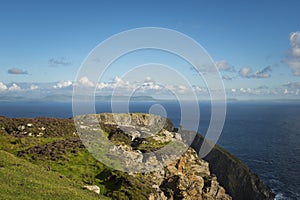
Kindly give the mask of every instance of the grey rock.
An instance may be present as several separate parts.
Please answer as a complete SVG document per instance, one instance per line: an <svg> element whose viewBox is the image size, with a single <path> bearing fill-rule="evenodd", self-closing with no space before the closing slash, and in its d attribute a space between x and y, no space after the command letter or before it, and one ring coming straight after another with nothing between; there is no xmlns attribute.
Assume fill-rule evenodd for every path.
<svg viewBox="0 0 300 200"><path fill-rule="evenodd" d="M83 189L86 189L90 191L94 192L98 194L100 194L100 188L96 185L92 185L88 186L83 186Z"/></svg>

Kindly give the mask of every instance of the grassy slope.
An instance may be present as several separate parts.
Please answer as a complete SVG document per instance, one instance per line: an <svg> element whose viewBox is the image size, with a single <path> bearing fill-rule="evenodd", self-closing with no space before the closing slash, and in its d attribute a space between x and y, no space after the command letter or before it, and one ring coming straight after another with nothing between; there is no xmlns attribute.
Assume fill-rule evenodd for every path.
<svg viewBox="0 0 300 200"><path fill-rule="evenodd" d="M16 156L18 151L23 150L38 145L42 145L51 142L65 139L67 137L50 137L46 138L28 137L18 138L10 135L0 128L0 199L110 199L101 195L97 195L92 192L84 190L80 187L86 184L78 178L71 178L65 175L73 173L77 175L81 174L76 171L71 172L58 162L53 162L54 169L57 167L59 169L49 171L47 162L33 162L33 160L29 159L20 158Z"/></svg>
<svg viewBox="0 0 300 200"><path fill-rule="evenodd" d="M74 127L72 127L73 121L66 119L50 119L46 118L28 119L12 119L0 117L0 199L100 199L106 198L103 196L98 196L94 193L82 190L81 186L85 185L96 184L101 188L101 194L112 197L112 199L131 199L135 200L148 199L148 194L152 193L153 189L147 180L142 177L134 177L124 173L116 171L95 160L86 149L79 148L69 149L63 152L63 159L52 160L43 154L30 153L17 158L18 153L31 147L42 146L48 144L52 144L56 141L63 141L67 139L73 138ZM236 170L229 170L234 173L230 175L227 171L223 171L232 167L223 167L229 163L233 163L232 168L236 168L244 169L244 164L229 153L220 148L216 147L215 150L219 152L215 158L217 164L222 163L218 170L219 174L215 172L219 178L230 181L226 184L234 188L242 184ZM29 128L30 132L36 133L40 132L39 127L46 127L45 134L43 137L15 137L16 127L29 123L34 123L34 127ZM147 144L142 143L135 147L136 149L147 152L165 145L165 143L160 143L155 141L150 138L146 138ZM116 144L126 144L131 143L131 139L122 134L115 134L109 139ZM199 140L195 141L194 148L200 147L200 137ZM231 162L226 161L220 162L221 158L229 160ZM111 135L107 131L107 136ZM71 150L77 150L73 153ZM240 190L232 190L238 192ZM248 168L246 166L246 173Z"/></svg>
<svg viewBox="0 0 300 200"><path fill-rule="evenodd" d="M69 150L64 153L65 160L61 160L37 159L39 158L32 159L32 154L27 155L20 157L17 156L18 152L35 146L48 144L57 141L64 140L70 136L58 137L24 137L20 138L9 135L6 131L0 129L0 151L1 157L0 165L8 165L4 168L0 168L0 199L77 199L81 198L86 199L94 199L99 196L95 195L91 192L82 190L80 186L96 184L101 188L101 194L100 199L108 195L114 199L128 199L128 197L139 200L146 199L152 188L148 188L147 181L132 177L125 173L119 172L109 168L92 157L90 153L85 149L76 149L76 153L71 153ZM69 192L71 196L60 195L65 189L67 195ZM34 179L34 185L30 185L29 179ZM66 186L63 180L67 182ZM63 176L62 180L59 176ZM78 198L74 195L78 194Z"/></svg>
<svg viewBox="0 0 300 200"><path fill-rule="evenodd" d="M18 158L12 154L1 150L0 151L0 199L45 199L60 199L64 200L69 199L105 199L105 197L97 195L91 192L80 189L80 184L77 183L68 179L56 172L48 171L23 159Z"/></svg>

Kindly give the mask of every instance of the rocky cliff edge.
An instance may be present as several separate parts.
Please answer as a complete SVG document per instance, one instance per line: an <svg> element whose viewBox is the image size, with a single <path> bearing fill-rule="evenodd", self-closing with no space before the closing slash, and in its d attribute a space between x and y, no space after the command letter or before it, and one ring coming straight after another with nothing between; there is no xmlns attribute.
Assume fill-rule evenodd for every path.
<svg viewBox="0 0 300 200"><path fill-rule="evenodd" d="M197 152L203 141L201 136L197 135L192 144L181 156L166 166L162 167L157 171L141 173L127 173L113 170L96 161L97 169L92 176L91 181L83 181L98 184L101 189L101 193L113 199L221 199L227 200L232 198L235 199L273 199L274 195L270 189L238 159L224 150L217 146L212 151L204 160L198 157ZM5 136L6 134L16 138L40 138L49 141L49 137L61 138L56 141L47 142L37 145L32 145L22 144L22 148L13 153L26 159L32 160L36 163L45 163L45 161L50 160L52 165L56 168L55 161L66 167L74 167L69 165L72 159L79 160L82 151L86 151L82 142L78 137L79 134L74 126L73 119L56 119L46 118L24 119L13 119L0 117L0 124L1 134ZM93 119L97 118L97 123L99 123L107 138L115 145L117 150L141 159L146 162L159 164L160 159L156 157L147 158L143 157L143 153L147 152L156 151L172 141L181 141L182 137L179 133L175 132L172 124L168 119L158 116L140 113L126 114L113 114L107 113L93 116ZM78 125L85 129L94 128L85 125L83 123ZM130 169L130 161L133 157L129 155L127 164ZM84 118L83 122L92 116L77 116ZM61 172L68 174L64 171Z"/></svg>

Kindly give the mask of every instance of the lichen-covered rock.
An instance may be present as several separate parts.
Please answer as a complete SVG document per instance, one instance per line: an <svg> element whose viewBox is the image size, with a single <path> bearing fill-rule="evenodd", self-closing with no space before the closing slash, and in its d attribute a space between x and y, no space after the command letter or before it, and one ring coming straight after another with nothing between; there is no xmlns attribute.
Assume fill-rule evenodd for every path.
<svg viewBox="0 0 300 200"><path fill-rule="evenodd" d="M153 186L156 190L156 193L152 193L149 195L149 199L181 199L188 200L208 199L228 200L232 198L225 193L224 188L220 186L215 176L210 174L208 164L206 161L199 159L196 153L193 149L189 148L188 151L177 160L171 164L165 167L162 171L145 174L145 178L149 178L153 182Z"/></svg>
<svg viewBox="0 0 300 200"><path fill-rule="evenodd" d="M172 122L168 119L157 115L154 115L142 113L119 114L113 113L104 113L97 115L97 116L100 122L100 123L107 124L114 124L124 128L129 127L136 128L136 127L140 128L142 127L149 131L153 133L162 129L167 129L165 130L171 131L173 130L173 126Z"/></svg>

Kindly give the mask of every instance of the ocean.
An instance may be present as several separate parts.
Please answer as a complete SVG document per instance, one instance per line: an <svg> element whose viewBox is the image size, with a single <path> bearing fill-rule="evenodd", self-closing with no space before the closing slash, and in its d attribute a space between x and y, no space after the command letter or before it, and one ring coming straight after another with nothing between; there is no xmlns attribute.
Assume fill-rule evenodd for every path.
<svg viewBox="0 0 300 200"><path fill-rule="evenodd" d="M276 199L300 199L300 103L296 102L237 102L228 102L225 125L221 135L218 141L218 144L245 162L253 172L259 175L265 183L271 187L276 194ZM50 117L67 118L72 117L72 107L71 103L22 102L0 102L0 115L10 117L38 117L43 116ZM166 111L167 116L174 124L177 128L180 124L180 105L176 102L136 102L129 105L129 112L148 112L150 107L154 104L161 104ZM200 115L199 132L205 135L210 119L210 103L200 103ZM111 112L110 103L96 103L96 110L98 113L105 112ZM194 123L193 119L189 119L187 124L183 124L184 129L188 129L190 123Z"/></svg>

